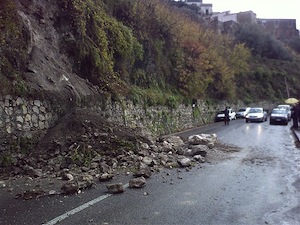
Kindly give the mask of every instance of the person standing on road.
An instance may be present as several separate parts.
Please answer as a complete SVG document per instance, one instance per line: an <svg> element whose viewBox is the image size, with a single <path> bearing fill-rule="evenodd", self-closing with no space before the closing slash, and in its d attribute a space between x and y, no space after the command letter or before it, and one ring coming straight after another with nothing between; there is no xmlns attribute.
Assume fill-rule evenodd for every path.
<svg viewBox="0 0 300 225"><path fill-rule="evenodd" d="M230 118L229 115L229 110L227 106L224 111L225 118L224 119L225 125L229 125Z"/></svg>
<svg viewBox="0 0 300 225"><path fill-rule="evenodd" d="M297 129L298 129L299 121L300 111L300 107L299 103L298 103L294 105L291 110L292 111L291 115L293 122L292 128Z"/></svg>

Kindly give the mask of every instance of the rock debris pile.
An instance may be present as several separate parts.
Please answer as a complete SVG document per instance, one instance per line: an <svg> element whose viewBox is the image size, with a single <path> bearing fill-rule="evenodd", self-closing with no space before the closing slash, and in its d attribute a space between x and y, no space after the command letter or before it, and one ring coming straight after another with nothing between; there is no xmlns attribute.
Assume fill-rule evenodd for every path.
<svg viewBox="0 0 300 225"><path fill-rule="evenodd" d="M36 179L48 179L48 181L57 184L61 184L59 190L48 190L44 187L40 186L24 190L16 196L23 199L30 199L49 195L62 194L66 195L78 193L83 190L90 188L101 182L112 181L117 174L123 173L128 175L132 174L133 178L129 182L129 188L143 188L146 184L146 179L150 177L153 172L156 172L163 168L191 167L198 163L205 162L205 157L208 152L214 148L217 138L216 134L200 134L191 136L185 141L178 136L174 136L162 137L155 141L148 133L141 129L133 130L109 123L102 118L96 115L82 111L71 112L59 124L50 130L43 140L39 142L32 154L25 156L20 154L16 155L15 162L10 168L10 176L25 177L27 181L32 181ZM107 185L108 193L120 193L124 191L124 186L120 183L111 183ZM2 187L5 188L5 180L0 182Z"/></svg>

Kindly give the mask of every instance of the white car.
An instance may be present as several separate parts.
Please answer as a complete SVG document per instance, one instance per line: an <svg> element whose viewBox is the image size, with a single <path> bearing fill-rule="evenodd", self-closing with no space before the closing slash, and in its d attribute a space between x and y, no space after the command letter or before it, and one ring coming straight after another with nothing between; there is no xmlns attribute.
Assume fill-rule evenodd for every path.
<svg viewBox="0 0 300 225"><path fill-rule="evenodd" d="M236 113L236 118L245 118L248 113L250 109L250 107L246 107L244 108L240 108Z"/></svg>
<svg viewBox="0 0 300 225"><path fill-rule="evenodd" d="M224 121L225 119L225 115L224 110L220 111L219 111L216 116L215 118L215 122ZM227 109L229 110L229 116L230 120L235 120L236 118L236 112L234 112L231 108Z"/></svg>
<svg viewBox="0 0 300 225"><path fill-rule="evenodd" d="M250 109L247 115L246 116L246 123L251 122L263 122L267 120L267 113L263 108L259 107L254 107L256 108L250 108Z"/></svg>

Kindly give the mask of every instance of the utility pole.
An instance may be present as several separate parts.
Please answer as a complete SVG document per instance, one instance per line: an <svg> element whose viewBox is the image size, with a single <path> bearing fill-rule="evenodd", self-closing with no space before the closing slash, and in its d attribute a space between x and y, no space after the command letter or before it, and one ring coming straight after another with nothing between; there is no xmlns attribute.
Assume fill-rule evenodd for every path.
<svg viewBox="0 0 300 225"><path fill-rule="evenodd" d="M287 97L287 98L291 98L290 97L289 89L286 77L284 77L286 87Z"/></svg>

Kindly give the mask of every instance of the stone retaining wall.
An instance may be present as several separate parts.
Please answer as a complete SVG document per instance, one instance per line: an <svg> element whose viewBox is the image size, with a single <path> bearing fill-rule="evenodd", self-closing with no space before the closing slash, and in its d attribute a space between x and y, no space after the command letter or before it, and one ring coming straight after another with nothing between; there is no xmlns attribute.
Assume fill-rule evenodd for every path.
<svg viewBox="0 0 300 225"><path fill-rule="evenodd" d="M87 110L95 110L110 121L119 123L129 127L146 127L153 133L157 135L167 134L187 129L193 127L213 122L216 111L224 108L227 104L225 101L217 104L209 104L203 101L198 101L196 105L181 105L174 110L164 106L154 106L145 108L141 105L135 105L131 102L116 102L108 101L104 104L96 105L92 107L88 107ZM37 132L46 132L48 128L54 125L59 118L54 107L47 102L36 99L26 99L19 97L14 97L10 95L0 96L0 138L9 135L30 137ZM271 108L270 103L258 103L263 107ZM234 110L238 109L240 104L231 105Z"/></svg>
<svg viewBox="0 0 300 225"><path fill-rule="evenodd" d="M0 96L0 123L1 135L12 134L18 135L18 134L22 135L26 134L30 135L32 132L39 131L47 130L55 121L57 117L53 113L53 112L49 103L37 99L35 100L30 100L19 97L14 97L10 95Z"/></svg>
<svg viewBox="0 0 300 225"><path fill-rule="evenodd" d="M171 109L165 106L153 106L145 108L141 105L135 105L131 102L126 102L126 105L120 105L119 103L105 104L109 107L105 110L99 107L93 108L96 110L109 120L113 122L117 122L125 125L129 127L144 127L148 128L151 132L158 135L167 134L187 129L198 125L205 124L212 122L214 119L215 114L217 110L216 107L209 105L204 102L201 102L194 106L190 105L180 105L175 109Z"/></svg>

